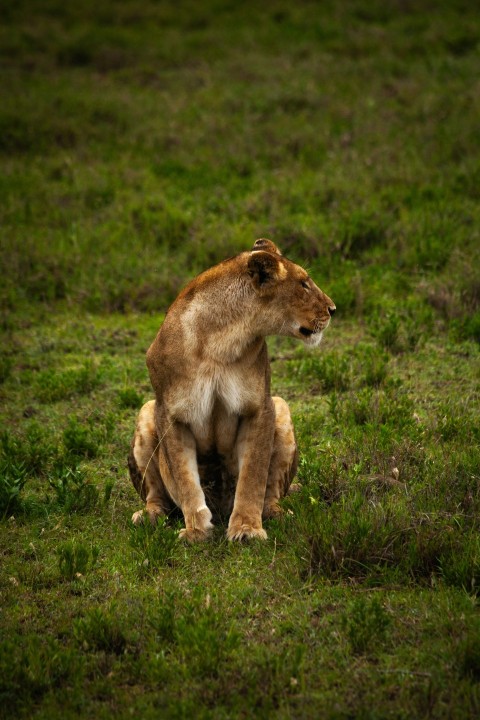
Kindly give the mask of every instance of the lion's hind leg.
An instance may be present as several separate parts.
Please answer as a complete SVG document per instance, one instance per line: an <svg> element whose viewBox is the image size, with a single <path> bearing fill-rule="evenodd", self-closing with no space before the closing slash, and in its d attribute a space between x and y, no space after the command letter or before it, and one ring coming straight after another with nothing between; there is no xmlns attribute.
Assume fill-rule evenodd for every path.
<svg viewBox="0 0 480 720"><path fill-rule="evenodd" d="M275 412L275 429L274 444L270 464L263 511L262 516L266 519L274 517L282 512L278 501L290 491L294 492L299 487L292 483L296 473L298 464L298 451L296 443L293 423L288 405L281 397L273 397Z"/></svg>
<svg viewBox="0 0 480 720"><path fill-rule="evenodd" d="M132 517L132 522L137 525L143 523L146 515L152 524L156 523L158 517L169 512L172 504L165 487L159 470L158 457L158 438L155 426L154 417L155 400L146 403L141 409L139 414L128 460L130 475L134 486L140 496L145 502L145 508L134 513Z"/></svg>

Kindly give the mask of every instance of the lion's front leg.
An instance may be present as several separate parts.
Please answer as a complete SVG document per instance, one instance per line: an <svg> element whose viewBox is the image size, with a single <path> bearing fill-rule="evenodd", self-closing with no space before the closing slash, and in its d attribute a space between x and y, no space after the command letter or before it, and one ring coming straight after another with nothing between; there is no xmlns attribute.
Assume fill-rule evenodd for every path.
<svg viewBox="0 0 480 720"><path fill-rule="evenodd" d="M237 440L238 472L238 480L235 494L234 505L227 531L228 540L238 540L255 538L266 539L267 535L262 526L262 517L268 474L272 452L275 427L275 416L273 404L270 400L262 411L251 417L244 418L241 423Z"/></svg>
<svg viewBox="0 0 480 720"><path fill-rule="evenodd" d="M179 537L192 542L204 540L211 534L213 527L211 522L212 514L207 506L198 471L196 443L193 434L183 423L174 422L159 436L163 438L159 450L159 466L161 474L170 496L181 509L185 520L185 528L180 531Z"/></svg>

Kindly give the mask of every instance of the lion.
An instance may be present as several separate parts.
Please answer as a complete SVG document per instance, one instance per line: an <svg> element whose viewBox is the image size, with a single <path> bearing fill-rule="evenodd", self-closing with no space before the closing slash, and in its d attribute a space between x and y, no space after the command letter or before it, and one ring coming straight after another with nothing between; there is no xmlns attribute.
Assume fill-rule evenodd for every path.
<svg viewBox="0 0 480 720"><path fill-rule="evenodd" d="M297 338L310 348L318 346L336 308L332 300L316 285L303 268L284 257L272 240L261 238L255 242L252 249L222 262L200 274L183 289L170 307L156 337L147 352L146 361L155 396L140 409L128 462L131 480L146 506L131 517L135 525L147 518L152 522L178 508L183 514L185 526L178 536L190 542L207 539L213 529L212 518L229 517L227 533L228 540L267 539L262 521L282 512L278 501L287 494L297 471L298 452L290 409L282 398L271 395L269 362L265 338L273 334Z"/></svg>

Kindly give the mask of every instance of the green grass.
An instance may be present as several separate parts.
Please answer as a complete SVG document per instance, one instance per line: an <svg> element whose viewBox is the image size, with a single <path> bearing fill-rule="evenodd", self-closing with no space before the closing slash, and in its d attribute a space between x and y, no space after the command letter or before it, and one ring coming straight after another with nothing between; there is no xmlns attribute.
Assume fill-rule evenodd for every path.
<svg viewBox="0 0 480 720"><path fill-rule="evenodd" d="M480 713L479 519L480 515L479 329L480 288L478 104L479 18L471 2L266 2L60 2L56 1L2 3L0 139L1 290L0 294L0 717L397 718L472 718ZM141 506L126 473L126 458L139 406L152 395L144 358L170 301L193 274L249 246L260 236L270 237L294 260L307 266L315 280L335 301L339 310L319 352L309 353L292 341L270 339L274 391L290 402L301 451L300 492L284 501L284 516L268 523L266 544L232 545L225 540L226 523L217 527L209 544L187 547L177 542L178 517L152 527L132 528L130 517Z"/></svg>

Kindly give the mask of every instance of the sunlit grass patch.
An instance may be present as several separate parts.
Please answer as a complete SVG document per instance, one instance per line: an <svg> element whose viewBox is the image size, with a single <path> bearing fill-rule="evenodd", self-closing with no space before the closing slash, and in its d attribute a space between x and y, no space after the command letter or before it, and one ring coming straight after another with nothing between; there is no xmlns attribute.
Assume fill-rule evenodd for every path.
<svg viewBox="0 0 480 720"><path fill-rule="evenodd" d="M34 397L43 403L49 403L70 398L75 395L81 395L89 393L98 386L100 382L100 378L98 370L93 363L87 361L80 369L68 369L64 371L47 370L41 371L34 377L35 386L34 393Z"/></svg>

